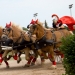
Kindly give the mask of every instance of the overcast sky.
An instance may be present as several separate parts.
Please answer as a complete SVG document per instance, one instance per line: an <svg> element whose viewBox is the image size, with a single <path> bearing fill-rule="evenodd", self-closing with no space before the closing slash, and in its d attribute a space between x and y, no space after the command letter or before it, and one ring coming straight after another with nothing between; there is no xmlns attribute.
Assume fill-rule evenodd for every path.
<svg viewBox="0 0 75 75"><path fill-rule="evenodd" d="M20 25L22 27L26 27L30 22L33 17L34 19L33 15L34 13L38 13L38 14L37 18L42 22L44 22L45 19L48 23L48 27L49 25L51 28L52 24L52 20L51 16L52 14L56 14L60 17L66 15L70 15L70 13L69 4L73 4L72 12L72 16L75 17L75 0L0 0L0 26L4 26L3 27L7 24L5 23L9 23L10 21Z"/></svg>

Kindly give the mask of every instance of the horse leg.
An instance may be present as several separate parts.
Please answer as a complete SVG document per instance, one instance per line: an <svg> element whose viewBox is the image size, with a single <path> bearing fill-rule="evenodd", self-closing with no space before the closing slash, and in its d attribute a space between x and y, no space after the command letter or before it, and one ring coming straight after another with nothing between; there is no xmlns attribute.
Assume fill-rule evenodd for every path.
<svg viewBox="0 0 75 75"><path fill-rule="evenodd" d="M28 61L30 58L30 52L29 54L30 50L29 48L25 48L24 51L25 55L25 59Z"/></svg>
<svg viewBox="0 0 75 75"><path fill-rule="evenodd" d="M34 63L36 59L32 56L30 56L30 59L26 62L28 63L24 65L28 67L33 64L30 62L33 60Z"/></svg>
<svg viewBox="0 0 75 75"><path fill-rule="evenodd" d="M34 57L33 58L31 64L32 66L36 64L35 63L37 59L38 55L37 51L34 52L35 54L30 55Z"/></svg>
<svg viewBox="0 0 75 75"><path fill-rule="evenodd" d="M6 64L6 68L9 68L9 64L5 59L4 61Z"/></svg>
<svg viewBox="0 0 75 75"><path fill-rule="evenodd" d="M16 50L12 50L12 55L15 60L17 60L17 63L20 63L21 60L20 55L21 57L21 53Z"/></svg>
<svg viewBox="0 0 75 75"><path fill-rule="evenodd" d="M5 59L7 55L7 54L11 51L7 50L3 53L2 58Z"/></svg>
<svg viewBox="0 0 75 75"><path fill-rule="evenodd" d="M1 52L0 55L0 66L2 62L3 61Z"/></svg>
<svg viewBox="0 0 75 75"><path fill-rule="evenodd" d="M15 59L13 60L17 60L17 50L12 50L12 57Z"/></svg>
<svg viewBox="0 0 75 75"><path fill-rule="evenodd" d="M29 48L25 48L24 50L25 56L26 54L25 59L29 62L26 63L24 67L27 66L25 67L29 67L33 58L33 56L30 56L30 52L29 54L30 50Z"/></svg>
<svg viewBox="0 0 75 75"><path fill-rule="evenodd" d="M3 53L2 58L6 64L6 65L8 69L9 65L6 58L7 54L11 51L7 50Z"/></svg>
<svg viewBox="0 0 75 75"><path fill-rule="evenodd" d="M37 57L34 57L31 63L31 66L35 65L36 59L37 61Z"/></svg>
<svg viewBox="0 0 75 75"><path fill-rule="evenodd" d="M40 56L41 60L41 61L42 66L45 62L45 59L49 59L48 58L45 52L44 52L40 49L39 48L38 52Z"/></svg>
<svg viewBox="0 0 75 75"><path fill-rule="evenodd" d="M34 58L32 60L31 65L35 65L35 63L38 57L38 52L37 55L36 53L34 57L33 55ZM43 65L45 61L43 56L40 56L41 62L42 66Z"/></svg>
<svg viewBox="0 0 75 75"><path fill-rule="evenodd" d="M44 65L45 61L45 59L47 59L46 53L45 52L41 52L43 53L40 57L41 61L41 65Z"/></svg>
<svg viewBox="0 0 75 75"><path fill-rule="evenodd" d="M55 49L56 56L57 54L59 56L60 54L61 58L60 62L62 62L64 57L64 55L59 49L58 47L56 51Z"/></svg>
<svg viewBox="0 0 75 75"><path fill-rule="evenodd" d="M31 65L35 65L35 63L38 57L38 53L36 53L31 63ZM41 56L40 57L42 66L45 62L45 60L44 56ZM47 53L43 54L45 55Z"/></svg>
<svg viewBox="0 0 75 75"><path fill-rule="evenodd" d="M60 51L59 50L59 54L61 57L61 62L63 62L64 54Z"/></svg>
<svg viewBox="0 0 75 75"><path fill-rule="evenodd" d="M20 63L21 60L20 55L21 57L21 52L18 52L17 58L18 56L17 61L17 63Z"/></svg>
<svg viewBox="0 0 75 75"><path fill-rule="evenodd" d="M49 54L50 52L49 58L52 63L52 68L56 69L56 62L54 56L54 51L53 46L50 46Z"/></svg>
<svg viewBox="0 0 75 75"><path fill-rule="evenodd" d="M0 54L0 66L3 60L2 55L3 54ZM9 68L9 65L7 61L5 59L4 61L5 63L7 68ZM8 60L9 60L9 59L8 58Z"/></svg>
<svg viewBox="0 0 75 75"><path fill-rule="evenodd" d="M40 50L42 49L38 49L33 52L35 53L33 57L34 57L31 63L31 65L35 65L35 64L36 61L39 53L41 60L41 65L44 61L44 53Z"/></svg>
<svg viewBox="0 0 75 75"><path fill-rule="evenodd" d="M12 56L13 55L9 55L7 59L7 60L11 60L10 59Z"/></svg>

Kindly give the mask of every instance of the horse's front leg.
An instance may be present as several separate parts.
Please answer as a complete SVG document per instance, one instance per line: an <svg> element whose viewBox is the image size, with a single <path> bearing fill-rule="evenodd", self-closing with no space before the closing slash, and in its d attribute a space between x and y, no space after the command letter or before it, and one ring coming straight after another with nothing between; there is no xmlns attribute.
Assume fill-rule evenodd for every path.
<svg viewBox="0 0 75 75"><path fill-rule="evenodd" d="M11 51L7 50L3 53L2 58L6 64L6 67L9 68L9 65L7 61L7 54Z"/></svg>
<svg viewBox="0 0 75 75"><path fill-rule="evenodd" d="M2 53L0 53L0 66L3 61L2 57Z"/></svg>
<svg viewBox="0 0 75 75"><path fill-rule="evenodd" d="M31 66L35 65L35 63L38 57L38 53L37 50L33 51L33 54L32 52L30 57L33 57L31 64Z"/></svg>
<svg viewBox="0 0 75 75"><path fill-rule="evenodd" d="M21 59L20 55L21 57L21 52L18 52L17 55L17 63L20 63Z"/></svg>
<svg viewBox="0 0 75 75"><path fill-rule="evenodd" d="M54 56L54 51L53 46L49 46L48 49L49 47L49 55L50 53L49 58L52 63L52 68L55 69L56 69L56 62Z"/></svg>
<svg viewBox="0 0 75 75"><path fill-rule="evenodd" d="M33 58L33 56L30 56L30 49L29 48L25 48L24 50L25 56L26 61L27 59L27 64L24 65L28 67L29 67Z"/></svg>
<svg viewBox="0 0 75 75"><path fill-rule="evenodd" d="M21 59L20 57L21 53L16 50L12 50L12 56L16 61L17 59L17 63L20 63Z"/></svg>

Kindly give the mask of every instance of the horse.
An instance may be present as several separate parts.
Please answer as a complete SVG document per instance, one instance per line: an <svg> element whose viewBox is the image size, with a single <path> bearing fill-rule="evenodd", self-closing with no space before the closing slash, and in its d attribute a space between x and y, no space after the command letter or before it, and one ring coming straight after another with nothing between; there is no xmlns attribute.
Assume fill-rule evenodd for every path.
<svg viewBox="0 0 75 75"><path fill-rule="evenodd" d="M26 56L25 56L25 59L28 61L30 59L30 53L29 53L30 52L30 47L33 44L32 42L35 40L35 38L33 38L33 35L31 37L24 30L17 25L15 25L14 23L10 23L10 24L8 24L7 26L10 26L6 28L6 33L9 39L6 42L5 46L10 46L9 44L12 43L13 44L13 48L10 49L12 50L12 56L14 56L14 53L17 53L17 52L24 52ZM7 55L10 52L10 50L6 50L7 48L4 48L6 50L4 53L3 56L2 55L3 59L5 58L5 56L7 56ZM17 59L19 59L18 57ZM11 45L12 46L12 45Z"/></svg>
<svg viewBox="0 0 75 75"><path fill-rule="evenodd" d="M3 41L2 38L3 34L4 36L5 30L3 27L0 27L0 66L2 62L3 62L3 60L2 56L4 52L1 47ZM9 57L7 58L6 56L5 59L8 59L6 60L4 60L5 63L7 68L9 68L9 63L6 61L9 60L11 58Z"/></svg>
<svg viewBox="0 0 75 75"><path fill-rule="evenodd" d="M61 45L62 44L61 39L62 37L66 38L64 37L71 35L69 31L65 29L63 29L56 31L52 32L52 31L43 27L43 23L39 22L41 21L35 20L37 21L31 21L31 23L26 27L29 28L29 33L30 31L31 35L34 35L35 33L36 37L36 47L40 56L44 53L41 52L48 52L46 53L50 54L49 60L50 59L52 63L52 68L56 68L56 62L54 56L54 48L59 48Z"/></svg>

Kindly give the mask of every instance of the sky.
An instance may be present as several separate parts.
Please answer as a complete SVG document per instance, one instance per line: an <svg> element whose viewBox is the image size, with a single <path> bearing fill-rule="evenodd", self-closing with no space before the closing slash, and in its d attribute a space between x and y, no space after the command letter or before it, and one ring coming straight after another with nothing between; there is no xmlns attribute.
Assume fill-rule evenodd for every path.
<svg viewBox="0 0 75 75"><path fill-rule="evenodd" d="M35 18L37 18L42 22L44 22L46 20L47 22L49 27L52 27L52 20L51 16L52 14L56 14L60 17L67 15L70 15L70 11L69 6L71 4L73 4L73 6L71 10L72 11L72 15L75 19L75 0L0 0L0 26L5 27L6 23L9 23L10 21L15 23L21 26L22 27L27 27L27 25L32 21L30 20L35 19L33 16L33 14L38 13L38 16Z"/></svg>

